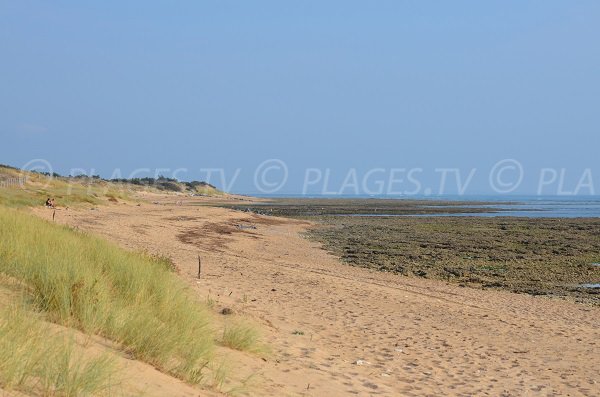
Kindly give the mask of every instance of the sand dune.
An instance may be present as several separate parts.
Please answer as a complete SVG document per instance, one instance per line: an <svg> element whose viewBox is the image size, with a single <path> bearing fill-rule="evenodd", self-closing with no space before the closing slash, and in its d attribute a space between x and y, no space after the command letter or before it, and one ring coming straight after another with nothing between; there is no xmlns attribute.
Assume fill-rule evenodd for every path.
<svg viewBox="0 0 600 397"><path fill-rule="evenodd" d="M153 198L161 204L116 204L93 210L58 210L57 221L99 234L126 247L171 255L182 274L204 300L208 295L217 302L217 309L227 307L257 321L273 351L264 362L260 357L248 355L239 359L237 377L257 374L249 394L280 396L363 396L482 395L503 396L600 395L600 313L599 309L560 300L501 292L462 288L437 281L408 278L346 266L300 235L311 224L292 220L264 217L218 208L192 205L191 199L177 205L175 198ZM198 253L203 259L202 279L196 281ZM38 209L39 216L50 217L50 212ZM207 202L208 198L197 198L197 202Z"/></svg>

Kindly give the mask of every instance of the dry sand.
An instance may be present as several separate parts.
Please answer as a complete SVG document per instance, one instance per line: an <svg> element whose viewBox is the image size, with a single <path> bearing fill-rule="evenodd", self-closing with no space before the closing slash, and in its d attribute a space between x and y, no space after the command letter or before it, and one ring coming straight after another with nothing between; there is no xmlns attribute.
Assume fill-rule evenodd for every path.
<svg viewBox="0 0 600 397"><path fill-rule="evenodd" d="M501 396L600 395L600 309L566 301L501 292L462 288L437 281L404 277L346 266L299 234L311 225L301 221L259 216L224 209L192 205L194 201L207 203L207 198L183 199L156 196L153 200L160 204L115 204L94 210L57 210L57 221L104 236L124 247L170 255L202 300L209 296L217 302L215 311L225 307L256 321L272 351L265 359L251 355L235 356L235 376L241 378L252 373L256 374L249 394L263 396L397 396L482 395ZM196 281L198 253L203 259L202 278ZM48 219L51 211L39 209L35 212ZM172 386L168 395L178 395Z"/></svg>

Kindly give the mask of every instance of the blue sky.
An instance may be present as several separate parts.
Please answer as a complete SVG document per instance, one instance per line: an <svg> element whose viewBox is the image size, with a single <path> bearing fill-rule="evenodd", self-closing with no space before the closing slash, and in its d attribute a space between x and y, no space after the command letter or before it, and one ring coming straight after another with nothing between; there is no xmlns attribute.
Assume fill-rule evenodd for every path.
<svg viewBox="0 0 600 397"><path fill-rule="evenodd" d="M110 177L118 167L125 176L137 168L187 169L182 179L206 179L202 169L223 168L228 183L240 169L231 190L251 193L257 190L252 179L257 166L267 159L280 159L287 165L289 177L278 193L293 193L302 190L307 168L330 170L333 185L339 186L352 168L360 176L379 167L386 179L391 169L421 167L421 183L436 192L440 182L434 169L459 168L464 182L472 168L478 170L468 191L477 193L489 191L487 174L500 159L516 159L524 167L524 181L514 193L530 193L538 188L540 169L551 167L559 174L563 168L569 184L574 185L588 168L600 192L600 168L596 157L600 143L600 1L257 1L97 2L0 0L0 163L22 166L32 159L46 159L60 174L78 168Z"/></svg>

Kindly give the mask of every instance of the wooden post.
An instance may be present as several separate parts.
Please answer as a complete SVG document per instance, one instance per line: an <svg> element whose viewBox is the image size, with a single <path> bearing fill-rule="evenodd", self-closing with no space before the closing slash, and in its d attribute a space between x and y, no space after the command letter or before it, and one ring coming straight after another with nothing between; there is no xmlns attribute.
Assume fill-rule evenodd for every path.
<svg viewBox="0 0 600 397"><path fill-rule="evenodd" d="M201 258L199 253L198 255L198 273L197 278L200 279L201 277L201 266L202 268L201 262Z"/></svg>
<svg viewBox="0 0 600 397"><path fill-rule="evenodd" d="M55 220L55 216L56 212L54 209L53 212L52 219L54 223Z"/></svg>

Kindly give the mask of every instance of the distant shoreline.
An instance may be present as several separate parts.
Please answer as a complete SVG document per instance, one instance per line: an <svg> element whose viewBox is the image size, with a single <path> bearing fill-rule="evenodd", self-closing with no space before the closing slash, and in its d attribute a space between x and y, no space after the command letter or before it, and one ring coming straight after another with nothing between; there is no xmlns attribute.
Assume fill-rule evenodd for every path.
<svg viewBox="0 0 600 397"><path fill-rule="evenodd" d="M484 197L472 197L472 201L440 199L436 200L430 199L402 198L403 199L385 198L333 197L273 197L263 198L263 202L247 204L226 205L231 208L274 215L289 216L325 216L384 217L388 216L451 217L461 216L470 217L500 217L545 218L600 218L600 197L596 199L585 199L573 200L563 197L559 199L542 199L535 197L528 200L524 197L519 201L486 201ZM265 213L265 207L269 212Z"/></svg>

